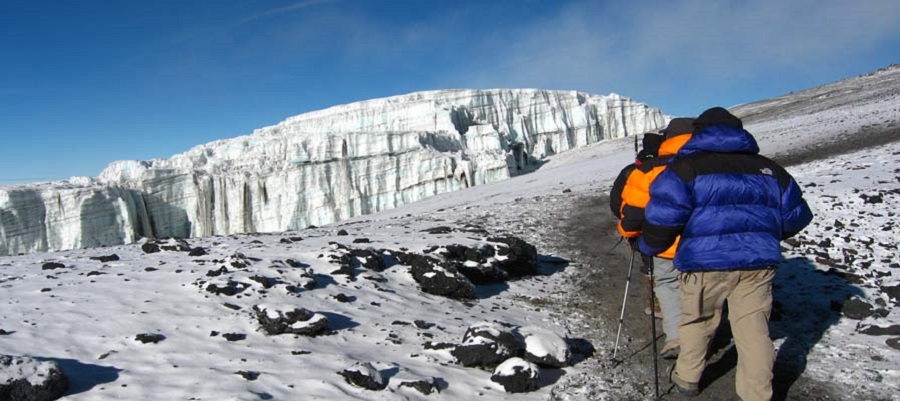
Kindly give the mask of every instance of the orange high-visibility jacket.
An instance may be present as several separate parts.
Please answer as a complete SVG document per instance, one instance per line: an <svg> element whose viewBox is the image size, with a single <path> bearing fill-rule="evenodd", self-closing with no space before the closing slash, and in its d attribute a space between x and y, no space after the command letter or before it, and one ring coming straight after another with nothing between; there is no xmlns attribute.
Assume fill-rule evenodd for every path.
<svg viewBox="0 0 900 401"><path fill-rule="evenodd" d="M622 236L632 238L640 236L645 219L644 210L650 199L649 187L657 176L665 170L668 161L677 154L678 150L691 138L691 133L683 133L670 136L661 144L658 157L644 161L633 170L629 176L622 192L622 204L620 214L620 219L617 229ZM664 258L673 259L679 242L677 238L675 243L668 249L657 256Z"/></svg>

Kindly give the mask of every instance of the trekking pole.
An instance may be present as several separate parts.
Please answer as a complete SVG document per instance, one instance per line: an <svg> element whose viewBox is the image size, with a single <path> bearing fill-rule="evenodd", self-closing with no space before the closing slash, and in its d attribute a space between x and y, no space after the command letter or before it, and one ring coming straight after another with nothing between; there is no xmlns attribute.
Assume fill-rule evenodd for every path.
<svg viewBox="0 0 900 401"><path fill-rule="evenodd" d="M660 396L659 393L658 359L656 330L655 301L654 263L650 262L649 267L650 287L651 323L653 360L655 393L655 399L658 400Z"/></svg>
<svg viewBox="0 0 900 401"><path fill-rule="evenodd" d="M620 316L618 323L617 334L614 349L613 361L616 359L617 352L624 316L627 299L627 296L633 269L636 250L632 249L631 259L627 275L627 277Z"/></svg>

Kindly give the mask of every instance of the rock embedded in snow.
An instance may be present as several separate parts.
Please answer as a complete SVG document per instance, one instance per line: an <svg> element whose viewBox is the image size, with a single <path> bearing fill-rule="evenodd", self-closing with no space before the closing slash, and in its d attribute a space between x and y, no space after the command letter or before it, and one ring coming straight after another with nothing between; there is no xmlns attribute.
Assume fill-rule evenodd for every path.
<svg viewBox="0 0 900 401"><path fill-rule="evenodd" d="M883 327L875 325L861 325L857 327L857 331L862 334L870 335L875 336L888 336L886 335L895 336L900 335L900 325L894 324L894 325Z"/></svg>
<svg viewBox="0 0 900 401"><path fill-rule="evenodd" d="M895 338L890 338L886 340L886 344L890 347L896 350L900 351L900 337L893 337Z"/></svg>
<svg viewBox="0 0 900 401"><path fill-rule="evenodd" d="M505 361L494 370L491 380L502 385L507 393L520 393L533 391L538 389L540 378L540 371L537 365L520 358L515 357Z"/></svg>
<svg viewBox="0 0 900 401"><path fill-rule="evenodd" d="M380 372L370 363L355 363L352 367L345 369L338 373L350 384L359 387L370 390L379 391L385 389L388 384L388 380L382 376Z"/></svg>
<svg viewBox="0 0 900 401"><path fill-rule="evenodd" d="M92 257L89 257L89 259L98 261L103 263L120 260L119 256L115 254L110 254L112 255L104 255Z"/></svg>
<svg viewBox="0 0 900 401"><path fill-rule="evenodd" d="M67 267L64 264L56 262L47 262L43 264L42 265L42 270L53 270L63 268Z"/></svg>
<svg viewBox="0 0 900 401"><path fill-rule="evenodd" d="M566 339L556 333L549 330L537 327L527 327L519 329L519 333L524 337L525 346L524 359L542 366L558 368L569 366L571 355Z"/></svg>
<svg viewBox="0 0 900 401"><path fill-rule="evenodd" d="M633 135L663 127L666 119L659 110L618 95L598 96L579 92L528 89L452 90L430 91L348 104L294 116L274 126L262 128L249 135L203 144L168 159L118 161L109 165L96 179L85 178L0 188L0 255L93 247L132 243L141 238L180 237L202 237L253 232L276 232L322 225L411 203L434 195L502 180L523 173L542 158L601 141Z"/></svg>
<svg viewBox="0 0 900 401"><path fill-rule="evenodd" d="M402 264L410 266L410 271L414 279L421 287L423 292L458 299L471 299L475 297L475 286L471 281L453 267L429 256L412 253L399 252L395 255Z"/></svg>
<svg viewBox="0 0 900 401"><path fill-rule="evenodd" d="M498 256L501 261L500 266L512 276L517 277L529 276L537 273L538 268L536 247L517 237L513 236L504 236L502 237L494 237L488 238L488 241L508 245L505 249L501 247L498 251Z"/></svg>
<svg viewBox="0 0 900 401"><path fill-rule="evenodd" d="M328 320L326 316L298 307L276 307L262 304L252 307L255 313L258 321L265 332L270 335L287 334L295 334L309 336L315 336L324 333L328 327Z"/></svg>
<svg viewBox="0 0 900 401"><path fill-rule="evenodd" d="M138 341L144 344L151 343L155 344L160 342L166 339L165 335L154 333L143 333L139 334L135 337L135 341Z"/></svg>
<svg viewBox="0 0 900 401"><path fill-rule="evenodd" d="M851 298L843 303L840 310L845 317L856 320L861 320L873 315L874 310L872 305L858 298Z"/></svg>
<svg viewBox="0 0 900 401"><path fill-rule="evenodd" d="M480 322L470 326L464 335L462 343L454 348L451 353L461 365L468 367L479 367L492 368L509 358L521 356L523 348L519 340L512 331L496 323L488 322Z"/></svg>
<svg viewBox="0 0 900 401"><path fill-rule="evenodd" d="M432 377L424 377L417 379L410 379L404 380L395 376L394 380L403 380L398 385L398 387L408 387L414 389L424 395L429 395L440 390L437 384L439 379Z"/></svg>
<svg viewBox="0 0 900 401"><path fill-rule="evenodd" d="M39 361L28 357L4 355L0 355L0 400L21 401L48 401L55 400L61 397L68 387L68 379L57 364L51 361Z"/></svg>

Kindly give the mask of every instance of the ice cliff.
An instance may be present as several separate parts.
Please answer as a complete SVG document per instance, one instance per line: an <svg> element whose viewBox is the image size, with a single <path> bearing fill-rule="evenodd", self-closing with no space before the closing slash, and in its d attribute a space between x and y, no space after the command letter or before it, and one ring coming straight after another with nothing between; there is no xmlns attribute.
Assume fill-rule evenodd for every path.
<svg viewBox="0 0 900 401"><path fill-rule="evenodd" d="M526 171L547 156L607 139L637 134L663 126L665 119L659 110L618 95L598 96L579 92L520 89L512 90L450 90L430 91L353 103L291 117L278 124L256 130L250 135L207 143L167 159L113 162L96 178L78 178L60 182L0 187L0 255L132 243L142 237L192 237L239 233L283 231L324 224L413 202L436 194L502 180Z"/></svg>

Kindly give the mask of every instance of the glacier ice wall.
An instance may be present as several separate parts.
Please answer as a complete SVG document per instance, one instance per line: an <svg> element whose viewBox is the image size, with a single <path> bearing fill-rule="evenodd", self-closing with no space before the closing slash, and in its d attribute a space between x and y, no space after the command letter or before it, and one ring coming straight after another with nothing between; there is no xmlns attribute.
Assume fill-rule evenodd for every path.
<svg viewBox="0 0 900 401"><path fill-rule="evenodd" d="M520 89L512 90L452 90L430 91L353 103L291 117L278 124L256 130L250 135L207 143L167 159L113 162L96 178L79 178L66 181L0 188L0 255L131 243L142 237L185 237L289 230L324 224L395 207L444 192L497 181L525 172L544 157L607 139L623 137L656 129L666 122L659 110L618 95L597 96L579 92Z"/></svg>

